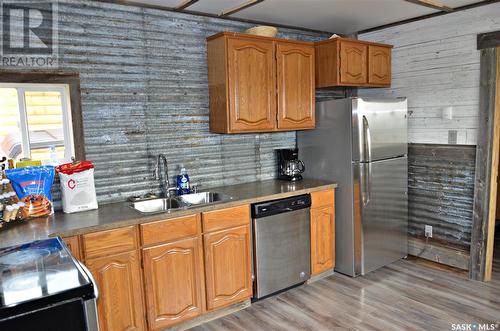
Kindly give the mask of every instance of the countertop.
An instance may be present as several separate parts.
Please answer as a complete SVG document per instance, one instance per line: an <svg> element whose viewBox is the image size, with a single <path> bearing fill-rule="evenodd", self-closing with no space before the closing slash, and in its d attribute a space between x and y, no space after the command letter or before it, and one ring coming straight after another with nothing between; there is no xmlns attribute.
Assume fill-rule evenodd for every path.
<svg viewBox="0 0 500 331"><path fill-rule="evenodd" d="M322 180L304 179L297 182L291 182L279 180L269 180L228 186L209 189L210 191L223 193L234 197L231 201L217 203L191 208L156 214L143 214L131 208L129 202L121 202L102 205L96 210L70 214L58 212L49 217L29 220L20 224L13 225L0 230L0 248L55 236L65 237L103 230L111 229L129 225L161 220L213 210L221 209L244 204L249 204L283 198L338 187L335 183Z"/></svg>

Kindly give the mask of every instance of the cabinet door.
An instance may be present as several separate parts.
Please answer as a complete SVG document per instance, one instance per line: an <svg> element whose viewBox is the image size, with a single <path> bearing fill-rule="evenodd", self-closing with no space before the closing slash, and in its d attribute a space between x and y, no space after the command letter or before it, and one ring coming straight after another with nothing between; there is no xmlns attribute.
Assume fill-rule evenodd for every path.
<svg viewBox="0 0 500 331"><path fill-rule="evenodd" d="M250 239L250 225L246 225L204 235L205 268L206 280L207 310L211 310L245 300L251 297L252 293L251 266Z"/></svg>
<svg viewBox="0 0 500 331"><path fill-rule="evenodd" d="M203 262L201 238L191 238L154 247L143 250L145 283L149 328L153 330L163 329L193 317L200 315L203 311L204 290L203 281Z"/></svg>
<svg viewBox="0 0 500 331"><path fill-rule="evenodd" d="M314 47L300 44L284 43L277 43L277 50L278 110L278 129L306 129L315 127L315 79L314 68L315 64L314 55Z"/></svg>
<svg viewBox="0 0 500 331"><path fill-rule="evenodd" d="M96 280L99 291L98 308L100 331L145 330L145 318L140 265L139 254L136 250L129 252L108 257L104 257L87 260L86 264Z"/></svg>
<svg viewBox="0 0 500 331"><path fill-rule="evenodd" d="M325 207L311 209L311 269L313 275L333 268L335 264L335 221L334 206L327 206Z"/></svg>
<svg viewBox="0 0 500 331"><path fill-rule="evenodd" d="M73 256L75 258L80 261L82 261L82 257L79 238L78 236L71 236L73 237L69 237L63 238L63 240Z"/></svg>
<svg viewBox="0 0 500 331"><path fill-rule="evenodd" d="M228 38L228 79L230 106L229 124L231 132L260 131L271 131L275 129L276 105L276 100L274 45L273 41Z"/></svg>
<svg viewBox="0 0 500 331"><path fill-rule="evenodd" d="M368 45L368 80L370 84L390 85L391 81L391 48L378 46Z"/></svg>
<svg viewBox="0 0 500 331"><path fill-rule="evenodd" d="M367 84L367 45L356 43L358 42L341 41L340 46L340 82L343 84Z"/></svg>

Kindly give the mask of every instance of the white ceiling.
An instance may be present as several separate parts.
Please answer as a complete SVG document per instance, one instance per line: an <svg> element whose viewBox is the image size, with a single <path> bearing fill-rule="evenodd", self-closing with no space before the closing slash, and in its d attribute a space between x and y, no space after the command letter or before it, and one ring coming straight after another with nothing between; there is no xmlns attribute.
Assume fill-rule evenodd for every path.
<svg viewBox="0 0 500 331"><path fill-rule="evenodd" d="M343 34L347 34L383 25L438 12L438 10L422 6L403 0L264 0L263 2L247 8L230 16L236 18L300 27ZM199 0L185 10L217 15L223 11L246 2L248 0ZM173 8L183 2L182 0L133 0L133 2L153 5L168 8ZM455 8L474 3L481 2L480 0L434 0L444 5Z"/></svg>

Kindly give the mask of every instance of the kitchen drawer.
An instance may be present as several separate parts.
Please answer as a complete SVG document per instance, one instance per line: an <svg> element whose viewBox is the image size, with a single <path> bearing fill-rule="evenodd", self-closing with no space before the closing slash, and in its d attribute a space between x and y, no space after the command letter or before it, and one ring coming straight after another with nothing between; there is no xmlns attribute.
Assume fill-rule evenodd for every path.
<svg viewBox="0 0 500 331"><path fill-rule="evenodd" d="M157 244L197 235L201 233L200 215L198 214L188 216L142 224L140 225L142 244L145 246Z"/></svg>
<svg viewBox="0 0 500 331"><path fill-rule="evenodd" d="M310 207L314 208L326 206L333 206L334 204L334 192L333 188L328 190L320 191L311 193L312 206Z"/></svg>
<svg viewBox="0 0 500 331"><path fill-rule="evenodd" d="M126 227L92 233L83 235L83 244L85 259L111 255L134 250L138 247L137 242L138 242L136 226L130 226Z"/></svg>
<svg viewBox="0 0 500 331"><path fill-rule="evenodd" d="M203 232L209 232L248 224L250 223L250 206L248 205L241 206L218 210L202 213L202 218Z"/></svg>

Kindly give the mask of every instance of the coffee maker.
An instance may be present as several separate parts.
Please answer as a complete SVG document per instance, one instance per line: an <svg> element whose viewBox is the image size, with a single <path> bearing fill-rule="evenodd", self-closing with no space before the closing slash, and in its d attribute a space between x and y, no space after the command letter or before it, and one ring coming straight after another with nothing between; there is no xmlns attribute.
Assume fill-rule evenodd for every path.
<svg viewBox="0 0 500 331"><path fill-rule="evenodd" d="M301 174L305 171L305 166L303 162L298 159L298 148L292 149L277 149L277 161L278 175L278 179L281 179L291 181L297 181L302 179Z"/></svg>

